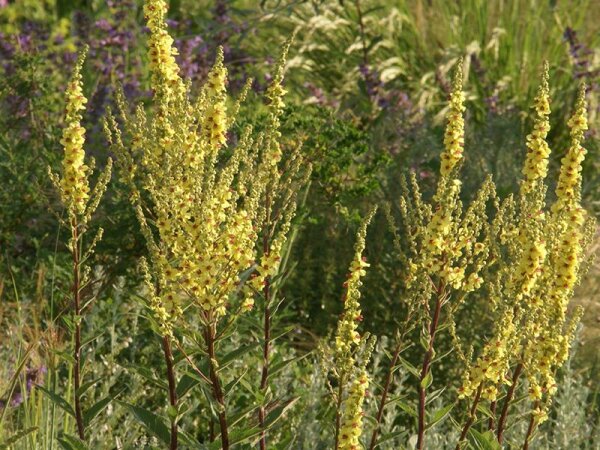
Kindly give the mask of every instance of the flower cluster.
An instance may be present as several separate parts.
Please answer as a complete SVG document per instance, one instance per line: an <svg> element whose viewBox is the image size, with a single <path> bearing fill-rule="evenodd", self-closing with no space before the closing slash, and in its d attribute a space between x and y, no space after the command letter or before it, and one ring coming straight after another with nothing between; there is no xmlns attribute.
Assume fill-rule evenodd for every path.
<svg viewBox="0 0 600 450"><path fill-rule="evenodd" d="M530 325L531 331L528 336L535 339L535 345L526 345L524 354L529 384L529 393L532 399L542 400L546 394L544 407L540 407L538 421L545 421L547 408L556 388L555 371L567 360L570 346L582 311L576 311L571 318L567 318L567 308L577 282L581 275L581 264L586 243L593 227L580 203L581 189L581 167L586 151L582 146L583 133L587 128L585 96L585 88L581 87L575 111L568 124L571 129L571 142L569 150L563 159L556 191L557 199L553 206L549 225L552 239L552 252L546 270L548 275L544 295L546 299L542 308L538 311L534 325Z"/></svg>
<svg viewBox="0 0 600 450"><path fill-rule="evenodd" d="M548 64L545 62L542 78L542 82L538 89L538 93L534 101L535 119L533 131L527 136L527 146L528 150L525 163L522 171L524 178L521 188L524 193L531 192L535 187L536 180L542 180L547 176L548 158L550 154L550 149L546 139L548 133L550 129L549 114L550 116L550 107L549 88L548 84L549 74Z"/></svg>
<svg viewBox="0 0 600 450"><path fill-rule="evenodd" d="M85 130L81 124L82 116L81 111L85 109L87 100L83 93L81 71L85 57L85 52L82 52L76 64L72 78L68 85L66 93L67 100L66 111L66 125L63 131L61 142L64 148L63 173L60 183L61 187L62 200L69 210L70 214L83 214L89 196L88 167L85 163L85 152L83 146L85 139Z"/></svg>
<svg viewBox="0 0 600 450"><path fill-rule="evenodd" d="M580 89L575 111L567 124L571 129L571 145L566 155L562 158L559 178L556 190L557 201L553 207L553 212L557 212L563 209L572 209L580 200L582 163L587 152L581 145L584 138L584 133L588 128L586 113L585 86Z"/></svg>
<svg viewBox="0 0 600 450"><path fill-rule="evenodd" d="M173 39L167 31L166 16L168 8L167 3L163 0L147 0L144 5L144 13L150 33L148 40L149 44L149 51L148 53L150 65L152 86L155 91L161 90L163 96L179 95L183 94L184 88L182 80L179 74L179 68L175 59L177 52Z"/></svg>
<svg viewBox="0 0 600 450"><path fill-rule="evenodd" d="M556 191L557 200L548 213L545 200L549 147L545 141L549 109L547 65L534 106L538 115L533 131L528 138L528 153L523 172L524 178L521 185L519 211L514 208L515 204L509 198L499 209L495 226L497 243L505 247L501 250L509 259L502 264L498 276L498 287L491 290L499 315L496 328L476 362L465 371L459 397L472 397L479 389L483 398L494 401L501 395L500 389L503 384L511 385L512 381L506 378L513 366L517 379L522 370L528 381L530 399L537 401L533 416L536 424L547 420L547 411L556 387L555 372L567 360L570 346L581 315L580 309L567 319L567 307L582 271L581 264L583 253L593 231L593 225L580 205L581 187L581 163L586 153L582 146L583 132L587 127L584 88L580 92L574 115L569 121L571 132L571 146L563 159Z"/></svg>
<svg viewBox="0 0 600 450"><path fill-rule="evenodd" d="M360 439L362 433L363 423L363 403L369 384L369 378L364 368L362 368L359 373L353 381L349 389L348 396L344 403L344 407L339 435L338 450L358 450L361 448Z"/></svg>
<svg viewBox="0 0 600 450"><path fill-rule="evenodd" d="M448 122L445 133L444 138L445 151L441 154L441 165L440 172L443 177L448 177L461 159L463 158L464 142L464 122L463 113L465 109L464 103L465 97L462 87L462 81L463 77L462 68L462 60L457 66L453 84L453 89L450 95L449 111L447 117Z"/></svg>
<svg viewBox="0 0 600 450"><path fill-rule="evenodd" d="M506 378L509 368L509 364L511 360L513 345L515 338L515 326L513 322L513 318L512 311L507 310L497 327L497 332L495 337L486 343L481 355L475 363L464 373L462 386L458 390L460 398L472 397L479 387L482 386L482 391L481 396L491 401L496 401L499 392L498 388L500 384L511 384L510 380Z"/></svg>
<svg viewBox="0 0 600 450"><path fill-rule="evenodd" d="M133 117L129 114L122 93L116 101L131 145L124 143L117 120L112 114L108 115L105 129L114 152L118 155L123 178L130 184L139 220L150 251L149 270L153 277L147 277L152 294L150 303L163 334L170 335L175 322L182 316L183 303L196 305L207 323L217 321L241 297L240 308L249 310L253 304L253 296L267 277L277 273L280 255L295 210L292 183L283 179L278 166L281 157L275 161L269 157L267 149L279 145L279 109L271 108L271 119L260 134L254 135L251 127L247 126L238 137L235 148L226 150L228 128L233 124L240 103L227 110L227 71L223 63L223 50L217 50L216 61L198 98L192 101L181 78L165 21L166 3L162 0L147 0L144 9L149 29L150 63L157 113L150 117L141 106ZM273 199L285 198L285 207L278 233L261 257L258 248L259 234L265 219L265 208L261 204L268 187ZM297 174L303 163L294 153L293 162L287 165L289 173ZM281 74L269 91L283 96L283 88L277 88L283 78ZM282 74L285 58L281 58L277 70ZM287 54L289 42L284 47L283 55Z"/></svg>
<svg viewBox="0 0 600 450"><path fill-rule="evenodd" d="M440 178L434 198L433 213L425 214L419 220L425 219L425 224L420 224L418 235L421 241L421 250L412 263L416 269L420 268L430 276L438 277L445 285L457 290L468 292L478 289L481 285L483 280L479 273L482 269L488 253L487 246L482 242L478 242L483 230L487 200L494 195L494 187L490 178L485 182L479 191L475 200L464 215L460 198L462 183L458 178L452 177L453 171L463 156L464 136L464 94L462 90L462 60L457 64L450 101L449 110L444 142L445 149L441 156Z"/></svg>
<svg viewBox="0 0 600 450"><path fill-rule="evenodd" d="M345 291L343 299L344 303L344 309L341 317L338 323L335 339L335 352L336 368L340 374L346 374L350 373L355 363L353 355L361 340L360 334L357 330L358 324L362 319L360 300L361 295L360 290L362 283L361 279L366 275L366 269L369 265L363 256L363 252L365 248L365 243L367 227L375 212L373 209L363 222L358 232L355 247L355 255L353 261L351 262L347 279L344 284Z"/></svg>
<svg viewBox="0 0 600 450"><path fill-rule="evenodd" d="M226 134L227 120L225 100L226 100L226 91L227 71L223 64L224 57L222 48L219 48L214 66L208 75L208 79L205 86L206 95L208 99L209 105L205 113L205 120L203 124L203 129L206 134L206 138L210 146L217 149L226 143Z"/></svg>

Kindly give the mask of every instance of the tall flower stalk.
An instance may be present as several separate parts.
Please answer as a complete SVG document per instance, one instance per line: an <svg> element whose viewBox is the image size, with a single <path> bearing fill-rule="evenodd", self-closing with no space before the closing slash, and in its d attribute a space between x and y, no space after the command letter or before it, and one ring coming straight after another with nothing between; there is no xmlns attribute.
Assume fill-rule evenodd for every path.
<svg viewBox="0 0 600 450"><path fill-rule="evenodd" d="M273 313L272 309L277 293L278 286L274 279L281 272L282 253L287 242L292 220L296 211L296 194L300 186L305 183L311 172L310 164L303 172L301 165L305 163L297 148L289 155L284 155L281 146L280 118L286 105L283 100L286 90L282 87L286 59L293 38L290 38L284 45L275 69L274 76L266 92L268 113L266 126L267 132L264 144L264 164L262 170L258 172L258 177L264 178L265 187L261 208L265 209L261 214L263 219L260 258L251 282L254 289L261 294L263 310L263 355L259 388L267 399L272 342L271 338L273 322ZM262 450L267 448L265 424L265 405L261 404L258 411L259 425L263 429L260 436L259 445Z"/></svg>
<svg viewBox="0 0 600 450"><path fill-rule="evenodd" d="M586 152L581 145L584 131L587 127L585 106L584 87L580 93L575 112L568 124L571 129L571 146L563 159L556 191L556 201L548 212L546 205L546 176L550 149L546 141L549 125L550 104L547 65L544 66L541 84L533 106L535 113L533 130L527 137L527 154L524 166L518 204L510 197L501 205L493 224L498 257L504 259L490 288L492 303L496 309L497 321L494 333L485 345L481 354L466 370L459 397L470 399L472 403L457 448L462 448L470 428L473 424L478 403L489 400L495 414L498 399L502 401L496 426L495 420L490 421L489 428L495 427L495 435L500 444L504 443L510 409L521 380L526 378L533 409L523 447L528 448L531 436L537 425L547 420L547 412L556 388L555 373L566 361L577 324L582 314L579 309L567 318L567 307L575 287L583 272L582 255L591 238L594 225L580 205L581 191L581 165Z"/></svg>
<svg viewBox="0 0 600 450"><path fill-rule="evenodd" d="M417 449L425 449L427 390L433 381L432 366L435 354L435 341L442 321L446 320L453 325L453 314L469 292L476 290L482 285L483 280L480 274L488 255L488 247L483 241L486 237L486 206L489 199L494 196L493 183L488 179L483 185L472 204L463 215L460 198L461 182L457 177L458 169L463 158L464 144L464 117L463 68L461 60L456 68L447 116L447 123L444 139L445 148L441 156L440 177L434 199L433 210L427 223L423 226L420 247L416 256L409 266L413 272L412 278L421 278L429 286L429 290L421 294L423 326L420 340L425 351L418 378L417 439ZM444 320L443 313L448 304L448 317Z"/></svg>
<svg viewBox="0 0 600 450"><path fill-rule="evenodd" d="M73 74L66 91L67 98L65 124L61 141L64 151L60 178L49 169L49 175L60 195L61 201L67 213L67 219L64 224L72 232L68 245L72 258L72 267L73 281L72 285L73 369L73 401L77 433L82 442L86 439L86 425L83 411L81 390L83 381L82 368L82 326L84 322L84 301L82 291L90 281L89 270L84 270L83 264L91 255L96 245L102 237L103 229L99 229L87 249L83 249L83 238L88 229L91 217L97 208L110 180L112 163L110 158L104 171L101 175L94 189L90 193L89 180L93 165L93 160L90 168L86 163L84 147L85 139L85 129L81 126L82 116L87 100L83 93L83 86L81 72L87 51L87 46L81 53L76 63Z"/></svg>
<svg viewBox="0 0 600 450"><path fill-rule="evenodd" d="M152 116L139 106L134 116L129 113L122 95L116 99L123 126L110 113L105 128L113 151L117 154L122 176L130 187L135 208L149 251L149 262L144 264L149 295L149 305L163 340L178 342L176 330L184 331L207 357L208 374L203 376L212 394L213 407L218 417L221 446L227 450L231 445L227 398L219 362L219 343L224 333L239 315L252 309L257 292L265 297L265 351L261 388L266 390L268 375L271 280L278 270L280 256L295 210L295 194L303 162L297 149L286 155L282 149L279 119L283 109L283 68L289 44L285 45L272 83L267 92L269 114L267 122L259 134L248 125L241 131L236 147L228 148L228 135L249 87L248 83L237 102L230 102L227 93L228 76L222 48L217 49L216 60L198 97L192 100L188 91L189 84L182 79L174 56L176 52L165 21L167 6L164 0L147 0L144 9L149 30L149 57L155 110ZM175 396L170 395L172 428L171 447L175 446L176 422L182 409ZM171 357L165 349L168 372L172 372ZM198 322L201 330L196 334L194 328ZM194 312L198 321L187 318Z"/></svg>
<svg viewBox="0 0 600 450"><path fill-rule="evenodd" d="M370 381L366 370L375 342L374 338L365 333L362 337L357 328L362 318L360 301L361 293L362 279L366 274L366 270L369 266L363 255L366 244L367 228L377 209L373 208L363 220L358 232L354 249L354 257L350 265L348 276L344 285L345 291L343 299L344 305L342 314L339 319L335 336L335 345L332 357L332 372L336 380L337 385L334 396L336 404L335 437L335 449L348 450L358 448L363 428L362 417L362 405Z"/></svg>

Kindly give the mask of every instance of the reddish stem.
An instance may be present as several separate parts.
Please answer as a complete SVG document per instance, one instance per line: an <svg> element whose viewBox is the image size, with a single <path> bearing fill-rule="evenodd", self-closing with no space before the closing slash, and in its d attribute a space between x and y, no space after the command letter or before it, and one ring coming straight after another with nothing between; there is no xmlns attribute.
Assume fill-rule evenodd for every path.
<svg viewBox="0 0 600 450"><path fill-rule="evenodd" d="M437 291L437 296L434 314L429 330L429 338L428 349L424 356L421 374L419 380L419 386L418 390L419 394L418 421L418 431L417 450L424 450L424 443L426 411L425 409L426 403L426 387L423 386L423 382L429 373L434 350L434 342L438 326L442 304L444 287L440 281Z"/></svg>
<svg viewBox="0 0 600 450"><path fill-rule="evenodd" d="M482 389L484 384L480 384L478 388L475 396L473 400L473 403L470 409L468 418L464 426L460 437L455 450L461 450L462 444L465 440L467 436L469 430L473 424L475 420L476 414L476 409L481 397Z"/></svg>
<svg viewBox="0 0 600 450"><path fill-rule="evenodd" d="M505 399L500 418L498 423L497 438L499 443L502 444L503 438L503 434L505 427L509 409L510 403L513 399L516 388L518 381L523 369L523 364L519 363L516 367L512 379L512 383Z"/></svg>
<svg viewBox="0 0 600 450"><path fill-rule="evenodd" d="M207 352L209 359L211 385L214 399L216 400L219 405L219 420L222 450L229 450L229 444L228 425L227 423L225 401L220 380L218 376L216 362L215 341L216 327L213 323L206 326L206 335Z"/></svg>
<svg viewBox="0 0 600 450"><path fill-rule="evenodd" d="M264 333L263 356L263 362L260 386L261 391L266 391L268 385L271 331L271 319L270 302L271 298L270 281L269 277L266 277L263 292L265 304L264 317ZM265 200L266 206L266 214L263 239L263 254L268 255L270 250L269 245L271 203L269 190L267 191ZM259 426L264 429L265 415L265 409L263 404L259 408ZM259 444L261 450L266 450L266 431L262 429Z"/></svg>
<svg viewBox="0 0 600 450"><path fill-rule="evenodd" d="M489 419L488 425L488 429L492 432L495 428L495 418L497 402L493 401L490 406L491 415Z"/></svg>
<svg viewBox="0 0 600 450"><path fill-rule="evenodd" d="M167 369L168 387L170 404L176 411L178 398L177 399L176 386L175 373L174 369L172 351L169 337L165 335L163 338L163 348ZM177 419L175 418L171 420L171 431L170 450L176 450L178 446L178 430Z"/></svg>
<svg viewBox="0 0 600 450"><path fill-rule="evenodd" d="M527 432L526 434L524 443L522 449L524 450L528 450L529 446L529 443L534 430L535 430L535 418L534 414L531 414ZM539 408L539 404L540 404L539 400L534 404L534 409L535 409Z"/></svg>
<svg viewBox="0 0 600 450"><path fill-rule="evenodd" d="M83 416L81 404L81 396L79 392L81 384L81 322L80 271L79 239L77 222L74 218L71 223L72 227L72 245L73 273L74 277L73 284L75 325L74 340L74 392L75 414L76 423L79 437L82 441L85 441L85 432Z"/></svg>
<svg viewBox="0 0 600 450"><path fill-rule="evenodd" d="M387 374L382 393L376 418L376 423L374 427L370 443L369 449L372 450L375 448L382 418L386 402L387 397L393 376L394 369L398 361L401 350L401 342L399 342L394 352Z"/></svg>

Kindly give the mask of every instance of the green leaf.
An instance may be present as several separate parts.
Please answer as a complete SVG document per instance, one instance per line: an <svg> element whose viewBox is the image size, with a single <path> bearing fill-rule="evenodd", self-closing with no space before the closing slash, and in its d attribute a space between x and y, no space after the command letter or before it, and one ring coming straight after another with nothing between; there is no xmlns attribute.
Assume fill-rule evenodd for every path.
<svg viewBox="0 0 600 450"><path fill-rule="evenodd" d="M106 377L100 377L93 380L87 382L81 385L77 391L77 395L81 396L90 388L96 384L96 383L105 378Z"/></svg>
<svg viewBox="0 0 600 450"><path fill-rule="evenodd" d="M402 366L403 366L411 373L415 376L419 378L420 378L420 373L418 369L402 357L400 355L399 359Z"/></svg>
<svg viewBox="0 0 600 450"><path fill-rule="evenodd" d="M443 388L438 389L428 393L426 401L426 405L428 405L434 402L436 402L439 397L445 392L446 388L447 387L443 387Z"/></svg>
<svg viewBox="0 0 600 450"><path fill-rule="evenodd" d="M248 415L252 413L253 411L258 409L255 405L251 405L243 410L237 412L230 417L228 417L228 422L231 427L235 426L235 425Z"/></svg>
<svg viewBox="0 0 600 450"><path fill-rule="evenodd" d="M73 355L67 352L59 351L54 350L53 353L54 353L62 359L66 361L71 364L75 364L75 360L73 356Z"/></svg>
<svg viewBox="0 0 600 450"><path fill-rule="evenodd" d="M438 410L434 413L431 422L426 426L426 430L434 426L439 422L441 421L448 415L455 405L454 403L447 405Z"/></svg>
<svg viewBox="0 0 600 450"><path fill-rule="evenodd" d="M0 450L9 450L12 448L16 448L12 445L15 444L22 439L37 430L38 430L38 427L31 427L20 431L0 443Z"/></svg>
<svg viewBox="0 0 600 450"><path fill-rule="evenodd" d="M186 445L185 449L186 448L195 449L205 449L205 447L204 446L200 447L200 445L196 439L192 436L180 428L178 430L178 438L181 443Z"/></svg>
<svg viewBox="0 0 600 450"><path fill-rule="evenodd" d="M421 380L420 385L423 389L427 389L432 384L433 380L433 376L431 371L428 371L428 372L425 377Z"/></svg>
<svg viewBox="0 0 600 450"><path fill-rule="evenodd" d="M57 394L40 385L36 385L37 389L41 391L56 405L62 409L67 413L73 417L75 417L75 413L71 405L63 398Z"/></svg>
<svg viewBox="0 0 600 450"><path fill-rule="evenodd" d="M101 332L101 333L86 339L82 342L81 347L82 348L89 344L104 334L106 332Z"/></svg>
<svg viewBox="0 0 600 450"><path fill-rule="evenodd" d="M478 403L477 408L476 406L477 411L481 412L482 413L487 417L489 418L493 418L495 416L494 415L490 409L488 407L481 403Z"/></svg>
<svg viewBox="0 0 600 450"><path fill-rule="evenodd" d="M286 403L271 410L267 415L265 419L264 426L265 429L268 429L274 425L287 411L293 407L295 403L299 400L300 397L295 397Z"/></svg>
<svg viewBox="0 0 600 450"><path fill-rule="evenodd" d="M84 423L88 426L96 416L108 406L122 391L121 391L113 395L108 396L100 400L83 413Z"/></svg>
<svg viewBox="0 0 600 450"><path fill-rule="evenodd" d="M129 410L136 418L147 430L157 437L167 445L170 443L170 430L165 424L162 418L151 412L143 408L124 402L119 401L119 403Z"/></svg>
<svg viewBox="0 0 600 450"><path fill-rule="evenodd" d="M192 389L202 381L198 375L194 376L190 376L188 373L184 373L180 379L177 385L176 389L177 397L182 398Z"/></svg>
<svg viewBox="0 0 600 450"><path fill-rule="evenodd" d="M499 443L498 443L494 434L491 430L484 433L481 433L476 430L472 428L468 431L474 440L476 445L479 450L502 450L502 448Z"/></svg>
<svg viewBox="0 0 600 450"><path fill-rule="evenodd" d="M248 370L248 368L244 369L243 373L236 375L236 379L235 377L230 383L223 387L224 394L227 398L230 394L241 381L246 374Z"/></svg>
<svg viewBox="0 0 600 450"><path fill-rule="evenodd" d="M234 361L238 360L242 356L249 352L258 346L260 344L256 341L255 343L244 345L236 349L229 353L219 360L219 367L218 371L221 371Z"/></svg>
<svg viewBox="0 0 600 450"><path fill-rule="evenodd" d="M422 347L425 351L428 351L429 349L429 338L422 335L419 337L419 341Z"/></svg>
<svg viewBox="0 0 600 450"><path fill-rule="evenodd" d="M398 405L402 410L410 415L415 418L418 417L418 416L415 409L407 403L399 400L397 403Z"/></svg>
<svg viewBox="0 0 600 450"><path fill-rule="evenodd" d="M391 432L390 433L382 434L377 441L377 443L375 447L379 447L382 444L404 435L408 433L405 429L401 431Z"/></svg>
<svg viewBox="0 0 600 450"><path fill-rule="evenodd" d="M59 443L64 450L88 450L88 447L77 437L68 434L64 434L57 439Z"/></svg>
<svg viewBox="0 0 600 450"><path fill-rule="evenodd" d="M310 353L306 353L306 354L285 360L271 366L271 368L269 372L269 377L273 377L284 369L289 365L293 363L301 360L307 357Z"/></svg>
<svg viewBox="0 0 600 450"><path fill-rule="evenodd" d="M230 445L240 444L247 440L260 434L262 430L256 427L244 430L237 430L230 433L229 436ZM216 440L209 445L208 450L218 450L222 448L220 440L217 436Z"/></svg>
<svg viewBox="0 0 600 450"><path fill-rule="evenodd" d="M147 381L153 385L162 389L167 390L168 386L166 382L162 380L155 378L154 373L149 368L141 366L135 365L131 365L127 368L131 369Z"/></svg>

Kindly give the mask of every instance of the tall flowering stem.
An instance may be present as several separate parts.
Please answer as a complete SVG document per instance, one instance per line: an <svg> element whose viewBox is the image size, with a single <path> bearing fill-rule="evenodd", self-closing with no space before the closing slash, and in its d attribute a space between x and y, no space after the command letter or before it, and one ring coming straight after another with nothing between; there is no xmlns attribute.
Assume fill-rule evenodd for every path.
<svg viewBox="0 0 600 450"><path fill-rule="evenodd" d="M522 365L517 364L512 379L507 378L513 353L520 351L518 346L519 326L526 310L527 301L535 301L533 293L540 278L547 253L546 243L543 237L545 218L543 213L545 188L544 183L547 173L548 160L550 149L546 139L549 129L550 102L548 80L548 65L545 63L542 73L542 80L533 104L534 114L534 123L532 132L527 136L527 152L520 189L520 213L518 220L511 232L515 233L520 246L514 249L512 255L514 260L497 273L505 271L506 281L503 296L508 299L507 304L499 304L501 313L494 335L486 344L481 355L465 374L463 384L459 391L459 398L472 398L472 412L480 401L487 400L495 406L499 392L503 385L510 386L504 400L497 433L501 438L508 411L518 381L523 369ZM456 449L461 447L473 422L472 414L470 412ZM500 212L495 220L499 223L503 216ZM495 300L496 308L499 302Z"/></svg>
<svg viewBox="0 0 600 450"><path fill-rule="evenodd" d="M272 278L280 271L282 252L296 208L294 178L298 174L300 158L298 154L289 156L284 172L280 173L284 156L280 147L280 118L285 106L283 98L286 92L283 87L284 71L289 49L293 36L285 42L274 72L274 76L266 92L268 106L267 129L269 130L265 144L265 163L259 177L265 178L265 190L263 198L264 208L264 219L262 227L262 254L253 283L258 291L262 282L262 298L264 302L263 325L263 357L259 389L266 394L269 384L269 373L271 353L272 305L276 291ZM260 404L258 412L259 424L262 429L265 425L265 406ZM267 449L266 430L262 430L258 446L263 450Z"/></svg>
<svg viewBox="0 0 600 450"><path fill-rule="evenodd" d="M529 396L535 403L523 448L527 449L533 432L539 424L547 420L547 413L553 396L557 389L555 373L567 360L577 325L583 313L581 308L577 308L568 319L567 310L575 288L585 268L583 264L584 249L589 245L595 225L581 205L582 164L587 152L583 147L584 133L587 128L587 109L585 97L585 86L581 85L574 112L568 122L571 138L569 149L563 158L556 190L556 200L551 209L548 227L551 231L550 254L546 272L548 276L544 299L547 299L543 309L537 311L536 326L530 325L530 339L534 338L538 344L532 345L530 340L524 349L524 360L525 370L529 384Z"/></svg>
<svg viewBox="0 0 600 450"><path fill-rule="evenodd" d="M336 396L335 448L342 450L351 450L359 447L362 430L362 406L369 383L369 379L366 370L375 341L359 334L358 325L362 319L362 315L360 302L362 279L369 265L363 256L368 225L377 210L373 208L365 218L359 229L354 249L355 253L354 258L350 265L349 273L345 284L344 305L343 312L339 320L335 336L335 346L333 355L334 375L338 384Z"/></svg>
<svg viewBox="0 0 600 450"><path fill-rule="evenodd" d="M283 108L283 65L289 42L285 47L279 71L267 93L269 117L261 132L255 132L251 126L246 126L239 135L235 146L229 146L228 137L250 86L246 85L238 100L232 103L227 94L228 75L222 48L217 49L215 62L199 95L193 100L174 57L176 52L165 21L167 6L165 0L146 0L144 9L149 31L149 57L154 108L150 114L141 106L131 115L121 93L116 102L122 124L110 113L107 118L105 130L112 149L118 157L121 176L131 189L131 196L148 249L149 261L143 265L148 293L148 302L158 332L169 341L178 343L176 329L190 330L197 322L185 319L195 313L202 329L198 339L191 339L209 359L209 380L207 385L219 417L221 446L225 449L230 447L227 398L223 390L225 375L219 369L218 344L226 329L242 314L252 309L259 292L271 298L272 277L278 273L280 257L295 211L295 192L301 182L305 164L297 149L285 155L282 150L279 117ZM267 386L271 319L269 310L266 317L266 355L262 386ZM172 432L181 407L176 396L170 395ZM174 370L165 351L168 372Z"/></svg>
<svg viewBox="0 0 600 450"><path fill-rule="evenodd" d="M92 169L85 162L85 152L83 146L85 142L85 129L81 126L82 116L87 100L83 93L83 86L81 72L87 51L87 46L81 53L76 63L73 74L66 91L66 117L61 142L64 149L61 177L48 170L50 178L60 194L62 204L66 208L68 220L64 222L71 232L71 237L68 246L72 257L73 273L72 293L73 297L72 311L73 316L73 399L77 434L83 442L86 438L84 415L81 396L82 378L82 364L81 360L83 311L82 289L89 281L89 271L82 270L82 261L90 256L104 233L100 228L87 250L83 250L83 237L87 230L92 215L97 208L110 180L112 163L109 158L105 171L101 175L94 189L90 192L89 179Z"/></svg>
<svg viewBox="0 0 600 450"><path fill-rule="evenodd" d="M566 361L577 324L582 314L578 309L567 318L567 309L575 287L585 268L581 263L584 250L591 240L594 225L581 206L581 168L586 152L582 145L584 132L587 128L584 87L580 92L574 113L568 123L571 130L571 145L563 159L556 190L556 200L550 209L546 204L546 179L550 149L546 139L549 129L550 102L547 63L542 71L542 81L533 105L534 113L533 131L527 137L527 149L518 201L510 197L499 208L492 224L496 258L504 260L490 284L490 300L497 317L495 330L479 356L466 370L458 398L468 398L473 402L456 449L462 448L473 421L472 415L480 401L489 401L496 408L496 403L506 389L496 429L496 438L502 445L508 423L510 408L522 378L527 380L529 397L534 405L525 443L525 449L533 432L538 425L546 420L552 397L556 390L555 373ZM495 425L491 419L489 429Z"/></svg>
<svg viewBox="0 0 600 450"><path fill-rule="evenodd" d="M444 139L445 148L441 156L440 177L434 198L435 208L429 221L425 227L421 252L417 259L415 266L421 270L431 285L435 286L431 294L434 300L431 310L428 297L424 302L425 312L422 336L425 351L418 380L417 437L417 449L422 450L425 446L426 414L427 391L432 381L431 364L435 354L435 341L442 314L442 308L449 300L453 290L471 291L479 287L482 282L477 272L482 268L480 263L475 264L473 271L467 278L464 265L455 265L454 261L464 263L460 256L472 256L483 252L483 246L474 251L473 246L479 232L479 226L470 223L475 217L466 216L462 225L460 221L461 207L459 197L461 182L455 177L460 163L463 159L464 143L464 117L463 67L461 60L456 68L447 116L447 123ZM489 185L482 190L479 207L484 209L486 199L490 192ZM458 241L453 241L452 234L454 228L458 233ZM473 214L483 214L476 212L473 208Z"/></svg>

